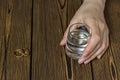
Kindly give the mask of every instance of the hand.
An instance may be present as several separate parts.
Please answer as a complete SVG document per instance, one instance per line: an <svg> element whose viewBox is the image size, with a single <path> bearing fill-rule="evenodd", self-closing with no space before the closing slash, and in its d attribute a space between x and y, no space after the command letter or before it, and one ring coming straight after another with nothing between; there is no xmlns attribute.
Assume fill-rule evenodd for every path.
<svg viewBox="0 0 120 80"><path fill-rule="evenodd" d="M83 3L82 5L75 14L70 22L70 23L64 34L64 36L61 42L60 41L60 45L64 45L66 44L66 40L68 32L69 27L71 24L78 23L84 23L88 25L90 27L91 31L91 38L88 43L88 45L85 49L82 56L80 57L78 61L81 64L82 63L86 64L90 62L92 60L97 57L99 60L101 57L105 52L108 47L109 43L109 31L106 23L104 17L103 10L102 8L98 6L93 4Z"/></svg>

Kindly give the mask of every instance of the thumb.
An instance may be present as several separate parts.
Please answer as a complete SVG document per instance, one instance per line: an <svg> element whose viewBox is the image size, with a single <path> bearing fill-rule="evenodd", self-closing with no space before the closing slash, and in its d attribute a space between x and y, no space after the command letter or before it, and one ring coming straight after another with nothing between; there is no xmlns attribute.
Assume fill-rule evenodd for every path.
<svg viewBox="0 0 120 80"><path fill-rule="evenodd" d="M67 40L67 38L69 27L68 27L64 34L64 35L60 43L61 46L64 46L66 44Z"/></svg>

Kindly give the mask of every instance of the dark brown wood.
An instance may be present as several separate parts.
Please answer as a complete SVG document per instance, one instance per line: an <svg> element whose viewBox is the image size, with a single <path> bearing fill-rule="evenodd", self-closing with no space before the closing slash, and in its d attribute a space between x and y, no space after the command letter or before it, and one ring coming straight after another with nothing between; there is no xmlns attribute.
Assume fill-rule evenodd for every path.
<svg viewBox="0 0 120 80"><path fill-rule="evenodd" d="M108 56L109 62L110 72L112 79L113 80L120 80L120 61L119 63L120 59L120 9L119 11L120 5L120 0L113 0L115 1L111 0L110 1L109 3L108 1L106 14L109 15L108 18L108 23L110 30L110 39L111 41L109 53L110 53L109 58Z"/></svg>
<svg viewBox="0 0 120 80"><path fill-rule="evenodd" d="M6 58L7 56L6 65L6 80L30 80L30 53L31 49L30 51L31 44L30 46L31 42L31 12L32 4L32 0L8 0L7 3L6 21L6 41L7 49L7 53Z"/></svg>
<svg viewBox="0 0 120 80"><path fill-rule="evenodd" d="M101 60L97 60L93 62L93 66L94 80L120 80L120 62L119 64L120 58L120 48L119 44L120 40L120 21L119 23L120 19L120 12L119 7L120 9L120 3L119 5L120 1L118 0L108 0L106 3L105 15L106 19L110 32L110 44L109 48Z"/></svg>
<svg viewBox="0 0 120 80"><path fill-rule="evenodd" d="M61 22L58 7L58 1L56 0L34 0L34 5L33 10L34 8L33 17L33 36L32 53L32 80L68 80L67 77L67 71L65 55L63 47L60 47L59 43L61 39L63 34L62 31L61 26L64 24L61 24Z"/></svg>
<svg viewBox="0 0 120 80"><path fill-rule="evenodd" d="M66 30L67 26L69 26L67 25L67 21L68 19L67 19L67 15L68 15L68 0L57 0L57 4L58 4L58 11L59 13L58 14L59 14L59 18L61 23L61 27L62 27L62 33L63 33L63 36L62 37L64 36L65 29ZM66 55L67 76L68 75L67 77L68 77L68 79L71 79L72 76L72 71L71 71L71 59L66 55L66 52L64 51L65 53L64 54ZM62 38L61 38L62 39ZM65 50L65 49L64 49Z"/></svg>
<svg viewBox="0 0 120 80"><path fill-rule="evenodd" d="M6 0L1 0L0 5L0 80L6 80L4 79L5 75L5 20L6 16L5 18L6 10Z"/></svg>
<svg viewBox="0 0 120 80"><path fill-rule="evenodd" d="M66 56L64 47L60 47L59 44L60 40L61 40L66 29L75 13L82 3L82 0L48 0L0 0L0 80L120 80L120 62L119 64L120 58L120 34L120 9L119 11L120 5L119 6L120 0L108 0L106 4L105 15L106 20L110 31L110 45L104 56L99 60L95 59L90 63L86 65L83 64L81 65L78 64L77 60L73 60L70 58Z"/></svg>
<svg viewBox="0 0 120 80"><path fill-rule="evenodd" d="M72 72L72 80L92 80L92 74L91 65L90 64L86 65L82 64L83 65L79 65L77 60L72 60L71 63L72 68L71 66L72 70L71 68ZM75 13L81 5L82 4L82 0L73 0L75 1L69 0L68 3L68 17L67 15L68 19L68 26L70 21L71 20Z"/></svg>

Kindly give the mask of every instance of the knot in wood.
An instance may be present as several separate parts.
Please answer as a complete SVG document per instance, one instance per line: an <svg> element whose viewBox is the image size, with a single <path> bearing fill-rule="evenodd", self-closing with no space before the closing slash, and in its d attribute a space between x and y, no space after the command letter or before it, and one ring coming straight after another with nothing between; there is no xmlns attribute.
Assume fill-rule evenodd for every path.
<svg viewBox="0 0 120 80"><path fill-rule="evenodd" d="M22 49L16 49L14 53L16 57L18 57L29 56L29 54L30 56L29 49L24 48Z"/></svg>

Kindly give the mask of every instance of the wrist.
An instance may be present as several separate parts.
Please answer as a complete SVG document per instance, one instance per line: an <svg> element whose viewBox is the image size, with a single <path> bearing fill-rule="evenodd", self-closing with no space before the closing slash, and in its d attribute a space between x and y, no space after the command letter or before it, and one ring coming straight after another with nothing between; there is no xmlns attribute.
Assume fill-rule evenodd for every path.
<svg viewBox="0 0 120 80"><path fill-rule="evenodd" d="M96 9L104 11L105 5L106 0L84 0L83 5L89 5L96 8Z"/></svg>

